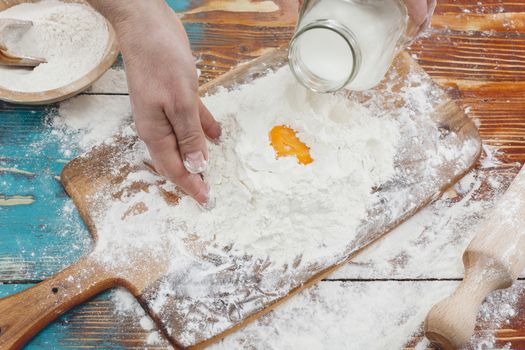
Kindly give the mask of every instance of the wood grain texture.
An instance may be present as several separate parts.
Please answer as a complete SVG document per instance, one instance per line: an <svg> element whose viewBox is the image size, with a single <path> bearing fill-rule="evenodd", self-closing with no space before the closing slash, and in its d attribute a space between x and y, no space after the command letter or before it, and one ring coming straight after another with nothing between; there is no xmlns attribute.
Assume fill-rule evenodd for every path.
<svg viewBox="0 0 525 350"><path fill-rule="evenodd" d="M53 277L23 291L0 300L0 347L7 350L19 349L30 339L57 317L73 307L85 301L115 285L114 277L110 275L94 261L87 258L83 258L75 264L70 266Z"/></svg>
<svg viewBox="0 0 525 350"><path fill-rule="evenodd" d="M53 324L35 338L26 348L27 350L68 349L154 349L168 349L168 343L161 339L153 341L148 339L152 333L159 330L155 328L149 330L142 327L144 316L129 310L141 306L137 303L132 303L126 311L116 306L110 293L105 293L81 306L76 308ZM447 285L446 289L454 286L455 282L439 282L407 281L405 282L367 282L367 287L364 283L346 282L326 282L303 292L298 296L302 303L294 303L296 306L286 304L281 308L273 311L248 329L239 335L237 346L221 346L222 349L242 350L265 349L264 343L272 340L264 337L265 332L259 333L258 329L262 327L270 334L280 334L279 337L301 337L302 333L293 333L283 327L273 328L277 320L282 326L283 320L298 318L306 325L309 319L314 324L317 316L308 309L320 310L314 306L319 303L323 305L333 304L327 296L340 294L342 300L353 300L358 302L344 310L327 307L327 313L337 318L338 313L352 309L361 316L371 312L377 315L381 314L381 310L369 310L368 303L373 302L374 297L362 292L364 288L368 290L391 290L391 300L406 300L415 294L414 290L430 292L434 289L442 289L441 283ZM0 297L20 289L19 285L0 285ZM329 329L331 325L315 325L323 329Z"/></svg>
<svg viewBox="0 0 525 350"><path fill-rule="evenodd" d="M312 261L291 256L294 264L281 266L270 260L261 261L255 257L231 254L228 250L213 253L214 258L210 260L208 251L202 247L193 250L191 264L177 257L186 255L183 251L171 250L155 255L136 247L123 263L117 260L111 270L141 302L175 346L182 348L202 348L261 316L292 295L320 280L365 246L376 240L424 206L469 170L479 155L479 141L477 131L473 125L443 91L436 87L407 54L400 54L383 83L373 91L350 96L373 106L377 103L402 122L404 114L413 115L411 127L406 130L396 158L396 175L376 191L381 203L370 209L368 219L348 239L340 248L340 258L334 260L334 252ZM131 190L123 185L127 176L147 169L141 160L140 146L133 137L117 140L116 145L103 145L72 161L62 172L62 180L67 191L72 197L93 234L103 229L104 213L117 203L122 192ZM248 64L242 65L213 81L201 87L201 94L212 93L220 88L228 88L256 79L271 69L276 69L286 64L286 50L281 49L267 54ZM429 87L429 91L424 92L424 97L432 107L430 112L421 111L398 94L401 90L414 88L413 84ZM211 268L218 272L205 275L200 283L212 286L202 295L196 296L184 291L193 290L192 282L183 277L190 271L205 271ZM166 283L174 283L169 290L175 294L162 294L163 306L159 308L156 300ZM165 269L166 265L177 266L184 273L167 278ZM151 183L147 181L135 190L150 193L150 186L157 187L160 178ZM198 240L195 244L211 244ZM105 254L124 254L110 251ZM151 262L150 269L143 265ZM436 153L427 153L430 148ZM427 136L422 140L419 135Z"/></svg>
<svg viewBox="0 0 525 350"><path fill-rule="evenodd" d="M512 349L521 350L525 349L525 315L525 282L522 278L516 282L514 287L505 296L506 290L499 292L499 301L501 305L494 305L492 307L502 309L506 307L505 303L509 300L511 295L514 295L517 300L517 304L515 307L518 312L512 317L503 322L494 322L494 320L490 315L491 311L487 311L487 315L481 312L478 315L474 332L473 339L487 339L494 336L494 343L490 345L490 349L505 349L505 347ZM413 350L418 343L423 340L422 328L407 341L405 350ZM433 350L441 350L441 348L434 344L430 344L426 349ZM471 345L464 350L477 349L476 345Z"/></svg>
<svg viewBox="0 0 525 350"><path fill-rule="evenodd" d="M524 160L523 135L523 126L520 120L523 115L523 99L520 86L515 83L468 80L457 79L452 71L445 76L433 76L449 93L457 102L470 109L469 116L480 121L480 131L485 143L504 148L499 157L508 162ZM204 73L201 77L201 81L206 81L208 72L214 77L229 69L239 60L245 60L262 53L261 44L275 46L285 43L291 32L292 26L282 26L278 20L274 23L266 19L262 25L258 15L254 13L248 14L252 19L251 25L242 25L238 31L234 21L237 14L207 13L200 16L218 18L229 16L229 25L226 19L221 27L211 24L203 26L189 18L184 18L197 56L202 59L198 64ZM0 108L2 115L12 115L11 119L5 120L0 125L4 137L20 146L29 146L39 129L45 129L42 125L45 113L45 109L12 106L3 104ZM51 253L47 247L46 258L37 252L35 257L27 256L21 259L10 252L14 260L20 262L17 266L27 266L19 269L21 273L14 276L11 265L4 276L0 264L0 276L17 280L43 278L57 271L63 266L60 257L50 258ZM9 164L24 167L26 163L31 169L35 164L30 160L40 161L36 153L30 151L31 147L10 147L2 152ZM412 49L426 69L430 69L434 63L425 63L422 58L436 54L434 47L441 45L442 37L448 34L431 31L432 37L439 35L438 40L424 39L416 43ZM465 2L440 2L437 11L438 15L459 14L464 7L476 12L479 6L474 3L465 6ZM502 7L517 11L521 6L514 4L497 1L490 5L484 4L482 8L487 8L492 12L497 12ZM295 7L290 10L282 10L283 6L277 3L281 11L272 15L287 19L280 22L293 23ZM485 45L481 50L490 48L491 33L475 32L463 33L466 38L473 37L485 38ZM39 168L38 172L44 175L51 170L58 176L60 163L52 163L50 170L46 167ZM52 186L53 180L46 177L32 187L36 192L44 180ZM460 61L468 62L468 58L480 50L474 48L467 58L458 53ZM61 239L65 247L70 246L66 236ZM10 195L23 194L12 189ZM267 38L263 43L259 42L259 36ZM498 62L496 57L493 62L494 68ZM9 135L14 128L16 135ZM45 150L48 158L51 150ZM40 203L42 197L38 197L36 203ZM206 45L207 35L211 38ZM516 50L511 55L520 54ZM55 161L61 160L57 154ZM54 202L45 205L55 206ZM27 119L34 124L28 125ZM26 188L26 182L20 189ZM84 239L88 238L84 230ZM15 232L20 230L13 228Z"/></svg>
<svg viewBox="0 0 525 350"><path fill-rule="evenodd" d="M113 301L110 293L103 293L84 304L71 310L68 314L61 317L44 331L37 335L24 349L29 350L54 349L143 349L167 349L169 343L161 338L154 342L148 342L148 337L155 328L146 331L140 324L141 316L131 310L141 306L137 303L131 305L129 309L119 311ZM24 290L35 285L32 284L6 284L0 286L0 298Z"/></svg>
<svg viewBox="0 0 525 350"><path fill-rule="evenodd" d="M525 236L521 231L525 223L525 168L517 175L507 191L500 199L489 217L481 223L475 236L466 249L463 255L465 274L463 281L452 295L436 304L429 313L425 321L425 333L428 338L440 344L443 348L452 350L463 347L469 340L473 332L477 315L481 304L492 291L499 289L505 289L511 286L525 267Z"/></svg>

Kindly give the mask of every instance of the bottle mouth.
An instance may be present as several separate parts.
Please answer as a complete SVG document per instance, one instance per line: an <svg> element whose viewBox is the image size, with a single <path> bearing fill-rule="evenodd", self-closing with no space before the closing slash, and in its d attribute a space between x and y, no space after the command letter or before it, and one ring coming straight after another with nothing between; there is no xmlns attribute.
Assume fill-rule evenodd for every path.
<svg viewBox="0 0 525 350"><path fill-rule="evenodd" d="M289 47L288 56L290 68L299 82L306 87L316 92L334 92L349 84L356 76L361 63L361 54L354 35L347 27L334 20L318 20L308 24L301 28L294 34Z"/></svg>

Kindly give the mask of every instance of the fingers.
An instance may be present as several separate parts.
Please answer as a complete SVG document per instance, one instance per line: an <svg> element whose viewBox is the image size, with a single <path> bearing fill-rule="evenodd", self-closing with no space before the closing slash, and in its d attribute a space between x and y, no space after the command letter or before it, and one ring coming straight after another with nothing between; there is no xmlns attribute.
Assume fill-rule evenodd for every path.
<svg viewBox="0 0 525 350"><path fill-rule="evenodd" d="M427 0L405 0L406 5L408 14L416 26L418 27L424 22L427 15Z"/></svg>
<svg viewBox="0 0 525 350"><path fill-rule="evenodd" d="M175 132L179 151L185 168L192 174L198 174L204 172L207 166L208 154L205 136L199 115L199 99L196 92L190 91L189 93L185 92L178 94L172 104L166 108L165 112Z"/></svg>
<svg viewBox="0 0 525 350"><path fill-rule="evenodd" d="M155 167L158 173L177 185L183 192L192 197L200 204L204 206L208 204L209 188L200 175L195 174L191 174L185 169L180 154L176 137L173 131L173 127L160 107L146 103L135 96L132 95L132 105L134 114L135 124L139 137L144 141L147 146Z"/></svg>
<svg viewBox="0 0 525 350"><path fill-rule="evenodd" d="M425 30L430 25L431 19L437 4L437 0L427 0L427 14L424 22L422 23L420 27L420 31Z"/></svg>
<svg viewBox="0 0 525 350"><path fill-rule="evenodd" d="M220 124L216 121L212 115L199 98L199 114L202 128L207 137L213 140L219 140L221 133L221 129Z"/></svg>
<svg viewBox="0 0 525 350"><path fill-rule="evenodd" d="M203 180L201 176L197 174L191 174L186 170L180 157L177 142L175 135L172 133L158 140L149 140L146 144L153 160L156 168L159 173L178 185L184 192L194 198L201 205L206 206L208 202L209 190L208 186Z"/></svg>
<svg viewBox="0 0 525 350"><path fill-rule="evenodd" d="M410 20L409 23L409 27L407 30L407 38L409 43L420 33L426 29L430 23L432 14L433 14L436 4L436 0L405 0L405 3Z"/></svg>

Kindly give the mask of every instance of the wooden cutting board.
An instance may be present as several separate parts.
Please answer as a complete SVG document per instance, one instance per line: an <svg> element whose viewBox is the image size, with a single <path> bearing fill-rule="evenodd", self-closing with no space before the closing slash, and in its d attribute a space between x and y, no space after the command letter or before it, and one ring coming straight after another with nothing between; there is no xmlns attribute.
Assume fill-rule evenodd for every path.
<svg viewBox="0 0 525 350"><path fill-rule="evenodd" d="M180 275L168 275L168 264L178 264L178 255L170 251L159 255L140 247L130 256L111 266L103 263L91 253L52 278L18 294L0 300L0 349L19 348L48 323L70 308L111 287L122 286L134 294L174 346L181 348L202 348L260 316L302 289L317 282L434 199L469 170L478 158L481 144L476 127L450 99L405 52L398 56L384 82L375 91L351 94L365 105L375 96L374 101L381 101L381 106L395 117L403 111L413 111L416 128L402 138L402 144L396 158L396 175L388 182L376 189L381 200L375 207L370 208L369 215L356 232L350 232L347 244L340 247L340 259L334 263L332 256L316 261L301 261L289 266L282 266L248 256L230 256L227 251L218 257L207 254L205 245L189 244L185 247L193 257L190 262L180 259ZM168 205L176 205L179 194L164 190L165 181L154 175L148 184L143 180L130 183L124 181L133 173L152 170L138 157L134 156L144 146L133 136L119 136L116 142L98 146L85 155L70 162L63 171L61 179L68 194L72 197L95 240L104 214L125 193L143 192L147 195L157 196ZM266 54L251 62L240 66L201 88L201 94L212 93L221 86L229 88L256 79L269 70L286 65L286 50L280 49ZM405 101L398 92L405 89L415 89L423 85L429 86L430 92L421 96L419 101ZM200 284L210 287L195 294L195 286L189 271L207 271L199 276ZM148 207L129 207L129 213L140 212ZM430 103L432 107L421 112L420 102ZM106 254L123 254L115 249ZM158 307L158 298L163 298L162 307ZM160 190L149 193L151 186ZM114 219L125 221L126 215Z"/></svg>

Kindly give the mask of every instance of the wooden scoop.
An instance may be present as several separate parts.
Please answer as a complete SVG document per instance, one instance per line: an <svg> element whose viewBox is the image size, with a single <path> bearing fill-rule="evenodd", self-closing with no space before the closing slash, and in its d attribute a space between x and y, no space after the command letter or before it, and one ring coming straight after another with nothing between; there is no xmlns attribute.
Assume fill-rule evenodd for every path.
<svg viewBox="0 0 525 350"><path fill-rule="evenodd" d="M477 314L480 306L487 295L494 290L510 287L522 271L525 265L525 168L522 169L497 205L494 211L480 227L479 233L475 236L465 251L463 257L465 276L462 282L453 294L434 306L427 316L424 328L426 337L446 349L457 349L466 344L473 333Z"/></svg>
<svg viewBox="0 0 525 350"><path fill-rule="evenodd" d="M14 66L23 67L35 67L43 63L47 62L45 59L36 57L28 56L18 56L10 53L5 46L0 45L0 65Z"/></svg>
<svg viewBox="0 0 525 350"><path fill-rule="evenodd" d="M15 35L18 36L26 32L34 24L30 21L9 19L0 19L0 65L28 67L35 67L42 63L46 63L46 60L42 58L23 55L15 55L9 51L4 41L6 37Z"/></svg>

